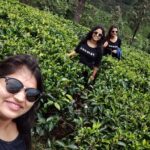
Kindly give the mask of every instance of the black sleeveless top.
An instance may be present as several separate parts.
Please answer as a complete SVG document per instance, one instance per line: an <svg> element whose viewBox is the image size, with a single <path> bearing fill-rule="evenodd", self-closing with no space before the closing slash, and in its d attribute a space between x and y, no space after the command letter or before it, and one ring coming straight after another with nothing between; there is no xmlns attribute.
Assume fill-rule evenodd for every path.
<svg viewBox="0 0 150 150"><path fill-rule="evenodd" d="M24 141L21 135L20 135L14 140L9 142L5 141L4 141L0 139L0 150L26 150L26 146Z"/></svg>

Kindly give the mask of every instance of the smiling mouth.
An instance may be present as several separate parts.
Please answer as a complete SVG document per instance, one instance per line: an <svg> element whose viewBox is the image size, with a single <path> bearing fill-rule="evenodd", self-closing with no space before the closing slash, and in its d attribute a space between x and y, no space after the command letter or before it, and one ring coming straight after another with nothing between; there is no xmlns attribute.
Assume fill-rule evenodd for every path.
<svg viewBox="0 0 150 150"><path fill-rule="evenodd" d="M17 111L23 108L22 106L16 103L10 101L6 101L8 108L14 111Z"/></svg>

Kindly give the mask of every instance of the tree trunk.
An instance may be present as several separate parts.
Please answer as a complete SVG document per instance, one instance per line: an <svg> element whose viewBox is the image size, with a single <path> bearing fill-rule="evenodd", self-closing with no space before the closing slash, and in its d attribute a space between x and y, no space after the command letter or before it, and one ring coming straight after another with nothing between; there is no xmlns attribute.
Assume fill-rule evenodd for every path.
<svg viewBox="0 0 150 150"><path fill-rule="evenodd" d="M136 21L135 19L135 28L132 38L130 42L130 45L132 45L135 37L140 27L140 26L142 23L144 19L145 17L146 19L145 15L147 10L148 10L149 6L148 0L147 0L143 1L143 3L142 7L140 7L140 11L141 10L138 16L138 20Z"/></svg>
<svg viewBox="0 0 150 150"><path fill-rule="evenodd" d="M135 29L132 37L130 43L130 45L132 45L135 37L137 33L137 32L139 29L141 21L139 21Z"/></svg>
<svg viewBox="0 0 150 150"><path fill-rule="evenodd" d="M18 0L23 3L28 4L30 3L30 0Z"/></svg>
<svg viewBox="0 0 150 150"><path fill-rule="evenodd" d="M76 6L74 16L74 21L78 23L80 22L81 16L82 16L85 4L85 1L87 0L76 0Z"/></svg>

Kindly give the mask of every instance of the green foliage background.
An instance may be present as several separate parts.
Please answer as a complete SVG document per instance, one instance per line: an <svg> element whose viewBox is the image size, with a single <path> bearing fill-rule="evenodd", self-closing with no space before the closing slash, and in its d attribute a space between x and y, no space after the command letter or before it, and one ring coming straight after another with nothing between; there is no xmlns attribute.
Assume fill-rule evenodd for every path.
<svg viewBox="0 0 150 150"><path fill-rule="evenodd" d="M124 59L119 62L115 59L110 57L104 57L99 75L95 85L90 89L86 89L83 85L83 79L80 75L82 68L78 62L78 58L70 60L65 54L75 47L81 37L85 35L89 29L73 23L72 22L46 12L21 4L15 0L0 0L0 59L15 54L26 53L34 55L38 58L42 71L44 79L47 96L41 100L41 106L37 113L38 114L37 123L33 130L33 139L36 144L33 144L34 149L50 149L54 150L63 149L67 150L69 149L92 150L106 149L141 150L146 150L150 149L150 71L150 59L149 54L132 47L130 48L124 44L123 47L123 53Z"/></svg>
<svg viewBox="0 0 150 150"><path fill-rule="evenodd" d="M150 40L149 35L150 35L149 31L150 21L150 5L149 0L124 0L120 1L116 0L86 0L84 4L83 12L79 15L81 16L79 23L84 26L90 28L98 24L100 24L104 26L107 31L109 27L109 26L113 24L118 26L120 35L120 37L130 45L132 42L132 46L147 52L150 53ZM74 21L75 21L76 8L78 11L77 4L78 0L24 0L20 0L20 2L22 2L42 10L45 10L51 13L56 14L60 17ZM139 23L140 25L138 29L133 41L132 38L133 34L134 34Z"/></svg>

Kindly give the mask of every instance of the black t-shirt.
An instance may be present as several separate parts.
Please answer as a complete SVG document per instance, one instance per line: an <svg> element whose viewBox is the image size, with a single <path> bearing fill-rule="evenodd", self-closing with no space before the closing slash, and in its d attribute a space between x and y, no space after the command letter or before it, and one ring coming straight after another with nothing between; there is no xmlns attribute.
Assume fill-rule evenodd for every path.
<svg viewBox="0 0 150 150"><path fill-rule="evenodd" d="M113 50L116 50L121 47L121 39L119 38L115 41L117 42L113 42L109 40L106 42L108 42L108 46L106 47L104 51L106 52L104 53L110 53L111 54Z"/></svg>
<svg viewBox="0 0 150 150"><path fill-rule="evenodd" d="M24 141L21 135L20 135L14 140L9 142L5 141L4 141L0 139L0 150L26 150L25 142Z"/></svg>
<svg viewBox="0 0 150 150"><path fill-rule="evenodd" d="M76 47L75 51L78 53L79 53L80 58L80 62L91 68L95 67L99 67L102 57L102 49L100 47L92 48L88 46L87 42L85 43L80 44Z"/></svg>

